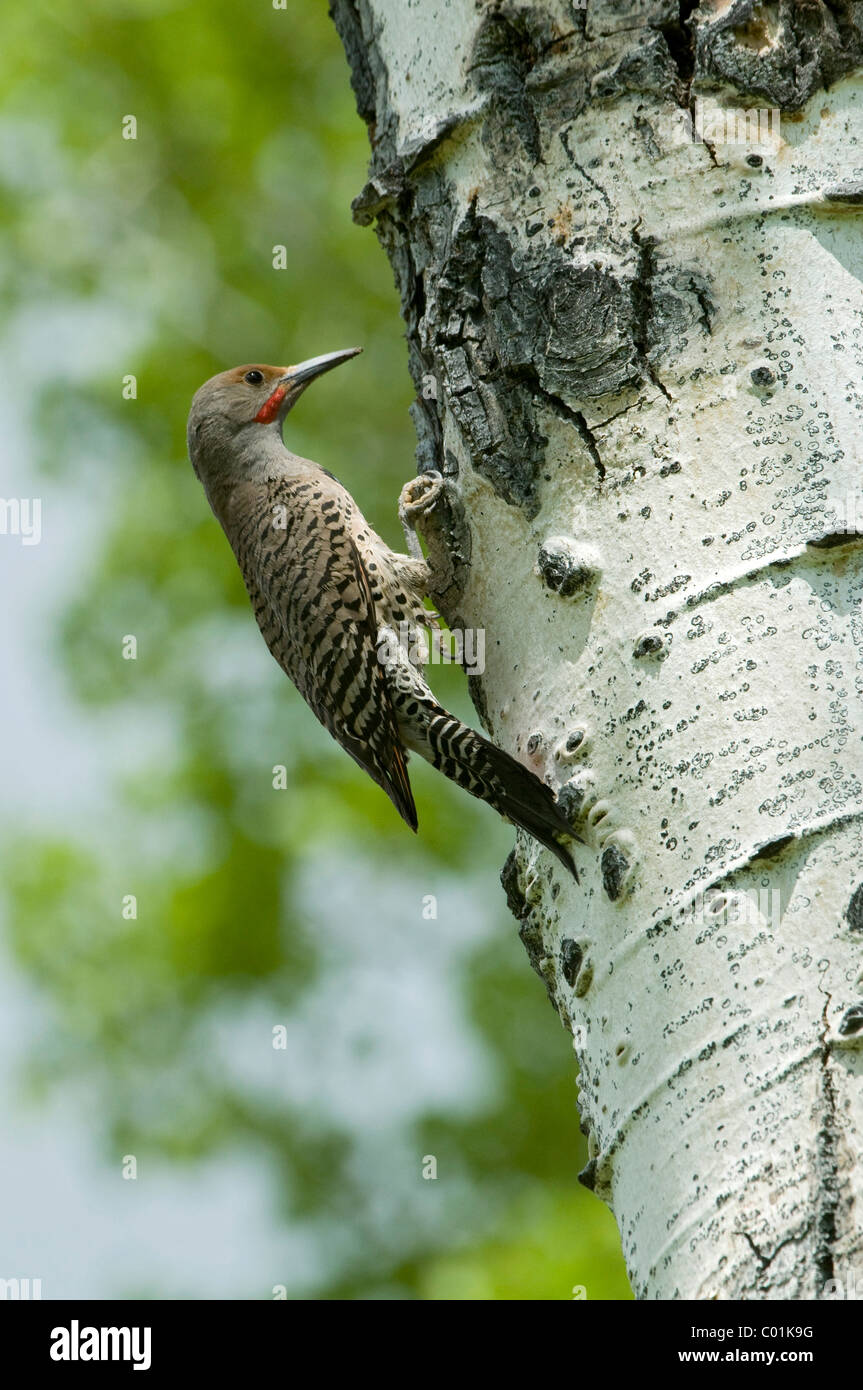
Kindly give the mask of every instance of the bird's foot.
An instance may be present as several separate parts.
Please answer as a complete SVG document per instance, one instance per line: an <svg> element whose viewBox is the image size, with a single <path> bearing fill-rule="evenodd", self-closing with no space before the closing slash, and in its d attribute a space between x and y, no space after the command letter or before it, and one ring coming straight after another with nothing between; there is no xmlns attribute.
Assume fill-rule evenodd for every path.
<svg viewBox="0 0 863 1390"><path fill-rule="evenodd" d="M398 508L399 518L405 533L409 553L415 558L422 558L422 553L416 533L417 524L422 516L434 508L444 489L444 478L439 472L431 471L416 477L405 484L400 493Z"/></svg>

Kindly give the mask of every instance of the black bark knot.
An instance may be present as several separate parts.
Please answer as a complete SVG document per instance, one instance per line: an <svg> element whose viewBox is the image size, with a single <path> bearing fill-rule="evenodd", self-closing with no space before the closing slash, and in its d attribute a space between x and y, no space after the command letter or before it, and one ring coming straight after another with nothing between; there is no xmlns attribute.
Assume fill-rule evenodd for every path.
<svg viewBox="0 0 863 1390"><path fill-rule="evenodd" d="M850 898L846 912L846 917L850 931L863 933L863 881L857 887Z"/></svg>
<svg viewBox="0 0 863 1390"><path fill-rule="evenodd" d="M863 1003L858 1003L847 1010L842 1019L838 1030L841 1036L853 1036L860 1032L863 1027Z"/></svg>
<svg viewBox="0 0 863 1390"><path fill-rule="evenodd" d="M583 950L576 941L570 938L564 938L561 942L560 950L561 970L566 981L571 988L575 986L576 980L583 961Z"/></svg>
<svg viewBox="0 0 863 1390"><path fill-rule="evenodd" d="M624 891L631 867L631 861L621 846L617 844L611 844L603 850L601 858L601 868L603 887L610 900L616 901Z"/></svg>
<svg viewBox="0 0 863 1390"><path fill-rule="evenodd" d="M544 583L549 590L565 598L572 597L590 583L593 571L580 559L576 545L567 537L552 537L544 542L538 553L537 568Z"/></svg>

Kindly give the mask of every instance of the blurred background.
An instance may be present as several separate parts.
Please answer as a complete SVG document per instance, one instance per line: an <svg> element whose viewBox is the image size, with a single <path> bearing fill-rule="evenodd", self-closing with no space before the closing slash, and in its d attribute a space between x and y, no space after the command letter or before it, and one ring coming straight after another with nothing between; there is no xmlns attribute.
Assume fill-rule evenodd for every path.
<svg viewBox="0 0 863 1390"><path fill-rule="evenodd" d="M411 764L421 830L414 839L381 793L324 733L270 658L254 624L236 566L185 455L185 420L192 391L212 373L246 360L289 362L358 342L365 355L312 387L288 422L290 446L337 472L385 539L401 547L395 499L413 471L412 391L391 271L372 231L353 226L349 203L365 181L368 139L354 108L346 62L322 0L275 10L270 1L90 0L6 14L0 90L2 498L41 500L41 542L0 534L4 746L0 978L0 1279L42 1279L42 1297L545 1299L629 1298L616 1229L607 1209L575 1180L586 1159L575 1106L575 1063L570 1043L529 965L497 878L513 832L417 760ZM436 668L433 682L447 703L475 724L461 673ZM287 767L287 790L272 787L276 764ZM275 246L287 246L287 268L273 269Z"/></svg>

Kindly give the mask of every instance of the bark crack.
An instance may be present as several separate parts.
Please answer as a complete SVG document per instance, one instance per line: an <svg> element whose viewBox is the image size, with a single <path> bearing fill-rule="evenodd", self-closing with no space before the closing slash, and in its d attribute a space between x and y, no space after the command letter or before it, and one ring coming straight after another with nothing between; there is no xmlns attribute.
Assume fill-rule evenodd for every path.
<svg viewBox="0 0 863 1390"><path fill-rule="evenodd" d="M641 405L641 397L624 407L596 425L594 430L600 430L604 429L615 420L625 414Z"/></svg>
<svg viewBox="0 0 863 1390"><path fill-rule="evenodd" d="M656 238L649 235L642 237L639 230L641 223L641 218L632 229L631 236L637 255L636 277L632 286L632 294L635 317L633 328L633 340L642 372L670 403L673 398L658 376L649 357L652 321L654 314L653 281L657 271L655 249L658 243Z"/></svg>
<svg viewBox="0 0 863 1390"><path fill-rule="evenodd" d="M560 141L571 165L601 196L609 213L613 213L613 207L610 199L606 191L587 171L582 165L577 162L569 144L569 137L572 127L570 126L560 132Z"/></svg>
<svg viewBox="0 0 863 1390"><path fill-rule="evenodd" d="M538 374L534 368L525 368L522 373L528 381L531 391L540 399L547 403L555 413L563 417L575 428L586 448L596 469L600 481L604 480L607 472L600 453L596 436L589 426L583 413L572 408L559 396L543 388L539 381Z"/></svg>
<svg viewBox="0 0 863 1390"><path fill-rule="evenodd" d="M837 1221L840 1203L838 1164L838 1126L837 1097L831 1067L828 1012L832 999L830 992L824 990L825 1000L822 1012L821 1051L820 1055L821 1073L822 1120L816 1139L816 1172L818 1179L818 1192L816 1198L816 1233L815 1266L822 1288L835 1277L835 1248L838 1236Z"/></svg>
<svg viewBox="0 0 863 1390"><path fill-rule="evenodd" d="M782 1249L791 1244L799 1243L806 1239L812 1229L813 1222L809 1220L800 1232L791 1233L781 1240L770 1254L765 1254L758 1246L748 1231L743 1230L737 1233L744 1237L760 1264L759 1275L763 1274L770 1266Z"/></svg>
<svg viewBox="0 0 863 1390"><path fill-rule="evenodd" d="M669 23L659 26L659 31L664 38L679 78L681 86L680 106L689 107L691 88L695 72L695 60L696 54L694 33L689 21L694 11L698 8L699 0L679 0L677 16Z"/></svg>

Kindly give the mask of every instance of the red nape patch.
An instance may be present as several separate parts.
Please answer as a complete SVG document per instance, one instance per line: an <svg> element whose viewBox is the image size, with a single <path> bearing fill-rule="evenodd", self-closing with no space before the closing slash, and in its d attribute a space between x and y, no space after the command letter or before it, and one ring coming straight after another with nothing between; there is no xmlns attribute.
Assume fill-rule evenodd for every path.
<svg viewBox="0 0 863 1390"><path fill-rule="evenodd" d="M277 416L281 405L287 392L287 385L280 384L272 393L255 417L256 422L268 424L273 421Z"/></svg>

